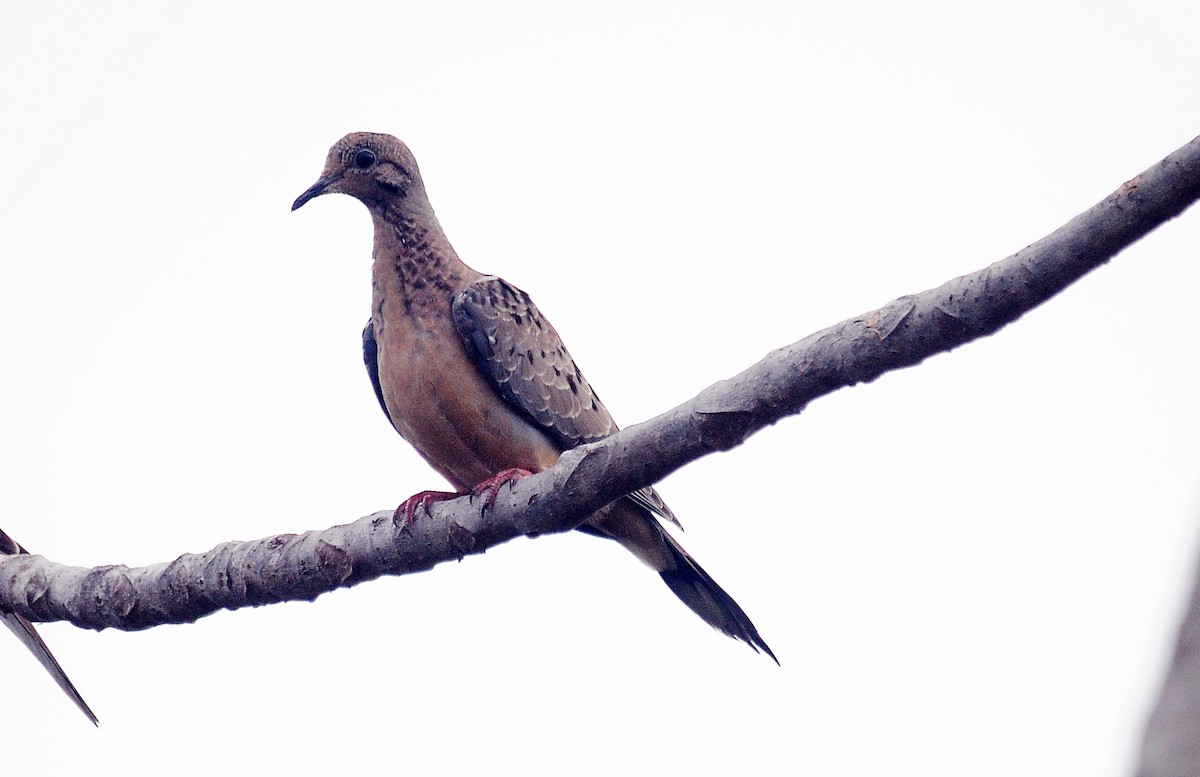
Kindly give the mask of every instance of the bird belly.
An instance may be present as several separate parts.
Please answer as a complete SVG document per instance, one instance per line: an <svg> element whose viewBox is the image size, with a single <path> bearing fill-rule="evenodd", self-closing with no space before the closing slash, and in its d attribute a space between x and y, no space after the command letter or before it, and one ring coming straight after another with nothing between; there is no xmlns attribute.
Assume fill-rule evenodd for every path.
<svg viewBox="0 0 1200 777"><path fill-rule="evenodd" d="M560 452L547 436L511 408L478 370L457 339L426 332L396 337L385 329L379 344L380 383L389 415L402 437L459 490L466 490L503 469L516 468L539 471L555 464Z"/></svg>

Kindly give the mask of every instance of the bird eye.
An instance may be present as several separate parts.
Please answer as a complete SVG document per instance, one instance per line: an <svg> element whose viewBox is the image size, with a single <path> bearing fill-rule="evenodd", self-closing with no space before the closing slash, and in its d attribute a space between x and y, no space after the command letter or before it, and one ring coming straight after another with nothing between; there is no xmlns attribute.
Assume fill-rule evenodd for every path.
<svg viewBox="0 0 1200 777"><path fill-rule="evenodd" d="M376 161L376 156L374 152L369 149L364 148L359 150L354 154L353 163L355 167L361 170L365 170L371 167Z"/></svg>

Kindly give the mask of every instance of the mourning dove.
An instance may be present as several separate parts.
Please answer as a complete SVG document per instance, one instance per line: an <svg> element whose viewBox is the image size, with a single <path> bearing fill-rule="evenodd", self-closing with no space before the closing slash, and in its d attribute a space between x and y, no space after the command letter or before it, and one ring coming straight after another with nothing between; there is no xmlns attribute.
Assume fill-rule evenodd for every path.
<svg viewBox="0 0 1200 777"><path fill-rule="evenodd" d="M345 193L366 204L374 224L372 316L363 333L364 358L378 401L397 432L461 493L491 491L512 478L552 467L564 450L612 435L618 428L551 326L524 292L498 277L479 273L460 260L435 217L414 157L404 143L387 134L352 133L331 147L320 179L294 201L293 211L323 193ZM605 506L577 528L586 533L615 540L656 571L685 604L716 629L776 658L745 613L664 529L659 519L679 523L653 488L645 488ZM417 506L459 494L422 491L397 508L410 521Z"/></svg>
<svg viewBox="0 0 1200 777"><path fill-rule="evenodd" d="M0 619L34 655L63 691L88 718L94 725L98 725L98 720L31 623L21 615L0 610ZM9 555L17 555L28 552L0 529L0 554Z"/></svg>

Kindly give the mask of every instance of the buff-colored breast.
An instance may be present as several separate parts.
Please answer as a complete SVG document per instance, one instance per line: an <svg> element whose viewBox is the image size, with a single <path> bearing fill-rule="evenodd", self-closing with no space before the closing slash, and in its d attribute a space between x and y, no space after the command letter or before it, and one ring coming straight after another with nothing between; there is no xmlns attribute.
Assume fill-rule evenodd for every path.
<svg viewBox="0 0 1200 777"><path fill-rule="evenodd" d="M389 317L386 308L373 319L379 350L380 382L388 412L399 432L429 463L459 490L466 490L503 469L518 468L537 472L555 464L561 451L546 436L508 406L469 358L447 315L430 322L401 315Z"/></svg>

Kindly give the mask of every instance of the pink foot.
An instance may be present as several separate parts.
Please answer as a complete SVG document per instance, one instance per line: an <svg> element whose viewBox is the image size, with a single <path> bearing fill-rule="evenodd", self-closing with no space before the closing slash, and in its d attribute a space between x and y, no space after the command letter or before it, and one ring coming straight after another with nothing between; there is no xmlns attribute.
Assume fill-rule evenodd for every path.
<svg viewBox="0 0 1200 777"><path fill-rule="evenodd" d="M393 517L394 525L402 521L405 527L412 525L415 519L415 513L419 506L427 511L433 502L452 500L463 495L458 493L428 490L417 493L405 500L395 511Z"/></svg>
<svg viewBox="0 0 1200 777"><path fill-rule="evenodd" d="M494 506L500 487L506 484L510 484L524 477L530 476L532 472L519 468L509 468L499 472L478 484L471 491L472 500L486 493L487 497L482 510L483 513Z"/></svg>

